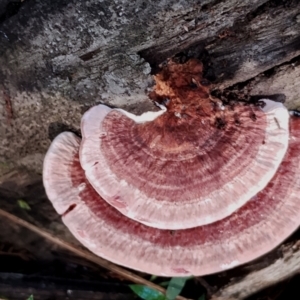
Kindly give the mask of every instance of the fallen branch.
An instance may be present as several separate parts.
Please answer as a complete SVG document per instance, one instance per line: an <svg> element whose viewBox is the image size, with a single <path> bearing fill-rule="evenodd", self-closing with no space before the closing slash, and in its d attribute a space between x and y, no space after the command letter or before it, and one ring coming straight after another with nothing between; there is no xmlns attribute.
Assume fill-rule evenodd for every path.
<svg viewBox="0 0 300 300"><path fill-rule="evenodd" d="M144 285L159 291L164 294L166 293L166 290L160 286L153 283L135 274L120 267L101 258L96 256L88 251L79 249L63 240L58 238L38 227L5 211L0 208L0 216L4 217L15 223L28 229L36 233L51 242L55 244L64 249L68 250L76 255L81 257L94 263L119 275L125 279L135 283ZM177 296L176 300L189 300L186 298L181 296Z"/></svg>

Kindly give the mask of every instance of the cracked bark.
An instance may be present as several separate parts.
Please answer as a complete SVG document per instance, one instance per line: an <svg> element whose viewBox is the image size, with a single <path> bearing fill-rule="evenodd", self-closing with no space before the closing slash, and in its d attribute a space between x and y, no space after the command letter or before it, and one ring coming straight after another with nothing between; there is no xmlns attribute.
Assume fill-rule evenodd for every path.
<svg viewBox="0 0 300 300"><path fill-rule="evenodd" d="M0 153L0 194L5 190L7 200L15 196L13 189L18 186L18 180L4 175L21 170L30 174L41 174L43 158L52 138L62 131L71 130L79 133L80 116L88 108L99 103L120 107L135 113L141 113L154 107L146 96L153 83L150 72L168 57L183 52L194 55L198 48L207 50L199 55L207 61L207 78L214 79L213 88L235 90L251 95L285 94L288 109L300 108L299 92L300 54L300 7L297 0L255 0L251 1L231 0L220 1L216 0L193 1L187 0L160 0L153 3L140 0L90 1L51 1L29 0L21 1L10 10L12 1L5 0L0 5L0 134L1 138ZM268 266L250 271L238 281L234 280L226 286L219 287L218 297L241 299L260 289L290 276L299 271L284 259L278 258L268 261ZM299 250L295 249L288 261L299 265ZM280 262L280 266L273 281L268 279L270 273Z"/></svg>

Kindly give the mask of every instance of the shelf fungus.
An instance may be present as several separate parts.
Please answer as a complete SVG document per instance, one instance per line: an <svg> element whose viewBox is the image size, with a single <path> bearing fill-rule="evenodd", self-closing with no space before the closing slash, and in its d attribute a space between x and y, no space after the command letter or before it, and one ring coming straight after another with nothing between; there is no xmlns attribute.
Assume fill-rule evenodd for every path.
<svg viewBox="0 0 300 300"><path fill-rule="evenodd" d="M45 157L43 179L47 194L57 212L61 214L65 224L79 241L94 253L116 263L141 271L163 276L205 275L225 270L252 260L270 251L300 226L300 155L300 118L290 117L283 104L264 99L257 105L238 103L226 105L211 96L206 82L202 77L202 65L196 60L190 60L182 65L171 61L155 76L156 86L151 98L158 102L161 110L137 116L120 109L112 109L103 105L95 106L85 113L82 119L82 140L72 133L66 132L60 134L52 143Z"/></svg>
<svg viewBox="0 0 300 300"><path fill-rule="evenodd" d="M266 105L262 108L239 104L233 108L224 106L219 100L210 97L207 86L200 85L203 80L201 75L202 67L197 61L191 60L182 66L171 62L156 78L156 99L168 99L167 109L137 117L119 109L111 109L103 105L95 106L85 113L82 119L82 133L83 139L80 151L80 160L87 178L100 196L126 216L149 226L164 229L184 229L211 223L230 215L266 186L275 173L285 154L288 142L288 113L282 104L266 100Z"/></svg>

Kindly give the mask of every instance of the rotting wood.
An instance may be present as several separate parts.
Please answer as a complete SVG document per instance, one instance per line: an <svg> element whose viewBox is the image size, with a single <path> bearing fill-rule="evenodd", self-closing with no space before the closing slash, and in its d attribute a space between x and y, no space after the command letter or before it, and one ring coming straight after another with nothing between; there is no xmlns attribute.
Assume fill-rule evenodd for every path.
<svg viewBox="0 0 300 300"><path fill-rule="evenodd" d="M288 108L300 108L299 89L299 73L298 60L300 45L300 7L297 0L274 1L263 0L247 1L233 0L217 1L213 0L195 1L160 0L155 3L139 0L133 2L127 1L120 3L116 1L71 1L25 1L17 13L5 18L0 26L0 82L4 82L14 108L14 117L9 125L6 121L0 122L1 145L0 150L1 161L8 161L20 166L25 166L28 170L41 172L43 157L49 143L49 131L54 127L59 131L67 126L79 130L80 119L83 111L95 104L100 102L124 108L139 113L153 108L145 93L152 84L149 63L154 66L165 58L199 43L208 50L212 71L218 81L215 88L223 88L248 81L245 88L251 95L281 93L286 95ZM236 289L241 288L243 279L249 284L250 275L222 289L228 295ZM5 97L0 94L0 117L8 115ZM258 281L264 273L260 272L256 274ZM256 292L255 287L250 284L251 292ZM0 3L0 14L4 5Z"/></svg>
<svg viewBox="0 0 300 300"><path fill-rule="evenodd" d="M125 279L131 281L135 283L144 285L159 291L165 295L166 290L160 286L153 283L137 275L103 259L87 251L79 249L72 245L56 237L40 228L36 227L35 225L31 224L26 221L15 216L1 209L0 210L0 216L10 220L11 221L32 231L58 246L94 263L117 274L121 276ZM186 298L181 296L177 296L176 300L189 300Z"/></svg>
<svg viewBox="0 0 300 300"><path fill-rule="evenodd" d="M244 277L236 280L233 279L228 285L223 287L213 294L211 300L239 300L244 299L249 296L263 289L285 280L295 275L300 273L300 240L290 244L281 246L283 255L272 263L266 266L261 269L255 270L250 273Z"/></svg>

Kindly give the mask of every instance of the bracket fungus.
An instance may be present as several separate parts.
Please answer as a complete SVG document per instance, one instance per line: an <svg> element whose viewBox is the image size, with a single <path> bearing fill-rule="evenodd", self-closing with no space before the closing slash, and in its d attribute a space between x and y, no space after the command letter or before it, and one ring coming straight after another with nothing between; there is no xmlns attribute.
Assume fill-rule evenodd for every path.
<svg viewBox="0 0 300 300"><path fill-rule="evenodd" d="M288 143L288 113L282 104L266 100L267 105L263 108L240 104L233 107L225 107L218 99L214 99L209 95L208 88L202 85L202 65L197 61L191 60L182 65L171 63L156 77L156 96L168 100L167 109L137 117L119 109L111 109L103 105L95 106L85 113L82 119L82 133L83 139L80 151L80 160L87 178L100 196L126 216L149 226L164 229L184 229L211 223L227 216L243 205L253 196L263 189L274 175L286 151Z"/></svg>
<svg viewBox="0 0 300 300"><path fill-rule="evenodd" d="M68 228L79 241L94 253L116 263L151 274L169 276L204 275L225 270L252 260L270 251L297 229L300 224L300 155L300 118L290 117L284 105L266 99L258 106L247 104L223 105L221 101L210 96L208 88L202 77L202 64L195 60L191 60L184 64L169 63L155 78L156 86L152 97L167 109L136 116L120 109L111 109L104 105L99 105L90 109L82 118L82 139L69 132L61 133L52 143L45 157L43 179L48 197Z"/></svg>

